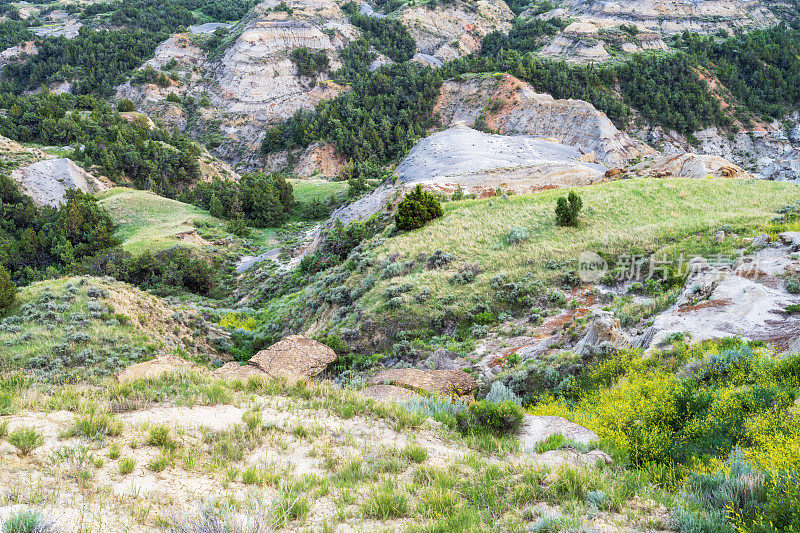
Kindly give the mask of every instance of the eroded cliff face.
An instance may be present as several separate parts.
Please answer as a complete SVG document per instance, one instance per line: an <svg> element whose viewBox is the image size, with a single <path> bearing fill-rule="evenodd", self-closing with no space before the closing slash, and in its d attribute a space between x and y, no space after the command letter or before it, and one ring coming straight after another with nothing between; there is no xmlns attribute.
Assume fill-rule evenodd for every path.
<svg viewBox="0 0 800 533"><path fill-rule="evenodd" d="M618 26L607 20L580 20L571 23L564 30L554 37L539 51L539 55L565 60L572 63L586 63L607 61L619 56L647 51L665 51L669 49L658 32L642 30L634 34L624 31Z"/></svg>
<svg viewBox="0 0 800 533"><path fill-rule="evenodd" d="M125 84L118 89L118 97L132 99L139 109L167 125L188 130L203 142L215 137L222 143L212 149L213 154L237 165L241 171L255 170L264 165L258 153L265 129L279 120L287 118L302 108L310 109L322 100L336 96L343 88L327 80L326 73L313 78L299 76L290 54L293 50L304 47L314 51L324 50L330 59L331 71L341 66L337 52L360 34L333 0L288 0L292 13L276 9L280 0L264 0L231 30L232 41L217 55L209 57L197 43L203 33L174 35L158 47L153 58L145 64L159 70L173 59L178 62L174 69L181 78L164 88L155 84L137 85ZM179 96L190 96L199 104L188 114L182 106L167 102L166 97L172 92Z"/></svg>
<svg viewBox="0 0 800 533"><path fill-rule="evenodd" d="M425 6L418 6L405 9L398 16L416 41L419 52L432 56L442 61L447 61L479 51L483 37L494 30L508 32L515 15L503 0L479 0L474 2L457 2L453 4L437 6L434 11Z"/></svg>
<svg viewBox="0 0 800 533"><path fill-rule="evenodd" d="M642 29L668 34L679 33L686 30L698 32L710 33L723 29L730 31L738 29L753 29L776 24L778 20L770 9L760 0L588 0L563 0L558 8L540 16L547 18L556 16L613 25L634 24Z"/></svg>
<svg viewBox="0 0 800 533"><path fill-rule="evenodd" d="M586 155L593 154L599 160L610 166L621 166L631 160L656 156L655 150L619 131L604 113L600 112L589 103L581 100L556 100L549 95L536 92L527 84L507 74L502 76L478 75L466 77L460 81L451 80L444 83L436 108L446 125L460 123L472 126L485 120L485 128L506 135L528 135L555 139L561 143L579 148Z"/></svg>

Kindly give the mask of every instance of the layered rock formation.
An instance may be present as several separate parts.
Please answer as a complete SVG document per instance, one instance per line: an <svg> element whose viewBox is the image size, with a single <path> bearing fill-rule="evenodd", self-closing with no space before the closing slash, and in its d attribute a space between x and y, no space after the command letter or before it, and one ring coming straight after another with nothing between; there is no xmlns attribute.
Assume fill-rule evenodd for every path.
<svg viewBox="0 0 800 533"><path fill-rule="evenodd" d="M508 31L514 18L514 14L503 0L480 0L469 3L460 1L437 6L434 11L423 5L407 8L400 13L399 17L416 41L419 51L442 61L458 58L480 50L481 42L485 35L495 30Z"/></svg>
<svg viewBox="0 0 800 533"><path fill-rule="evenodd" d="M752 29L773 25L778 22L775 16L760 0L634 0L630 1L610 0L565 0L560 2L558 8L540 16L546 19L555 16L574 18L612 25L633 24L641 28L662 33L679 33L685 30L710 33L723 29L731 32L737 29Z"/></svg>
<svg viewBox="0 0 800 533"><path fill-rule="evenodd" d="M122 85L118 90L118 96L132 99L140 109L179 129L187 128L187 119L180 108L164 101L170 92L189 95L197 101L205 98L209 103L197 109L193 126L194 133L199 137L213 131L222 136L222 144L213 151L216 156L239 163L246 171L260 167L257 155L264 129L278 120L287 118L300 108L311 108L318 103L339 93L341 88L325 79L324 73L313 79L299 76L296 67L289 56L293 50L300 48L326 52L333 70L339 67L338 51L359 35L334 0L291 0L287 3L293 12L275 9L281 3L277 0L265 0L251 11L241 22L231 29L230 43L216 56L208 57L189 35L176 34L158 47L153 58L146 64L158 70L174 58L178 63L175 69L181 74L181 80L163 88L153 84L140 86Z"/></svg>
<svg viewBox="0 0 800 533"><path fill-rule="evenodd" d="M557 100L546 94L537 93L527 84L505 73L501 76L485 75L470 76L460 81L451 80L444 82L436 108L445 124L475 124L479 119L485 121L485 128L506 135L530 135L556 139L561 143L577 147L586 153L593 152L598 160L612 166L620 166L633 159L652 157L657 154L652 148L619 131L606 115L587 102L579 100Z"/></svg>
<svg viewBox="0 0 800 533"><path fill-rule="evenodd" d="M710 176L714 177L735 178L751 178L752 175L740 167L725 159L717 156L688 153L683 154L662 156L657 157L651 161L638 165L629 170L642 177L661 178L668 178L672 177L698 179Z"/></svg>
<svg viewBox="0 0 800 533"><path fill-rule="evenodd" d="M613 58L615 54L629 54L651 50L667 51L668 47L659 34L651 31L640 31L634 35L621 30L607 21L599 20L584 20L573 22L551 40L539 51L540 55L557 58L576 63L602 62Z"/></svg>
<svg viewBox="0 0 800 533"><path fill-rule="evenodd" d="M709 263L702 259L694 264L695 273L689 277L684 294L674 307L655 317L651 331L647 332L641 345L655 350L672 334L687 334L692 342L736 336L749 340L762 340L774 345L778 349L796 351L800 346L800 316L786 312L787 306L800 304L800 296L786 292L785 279L800 273L800 264L792 256L792 243L788 245L769 247L752 256L745 256L730 268Z"/></svg>

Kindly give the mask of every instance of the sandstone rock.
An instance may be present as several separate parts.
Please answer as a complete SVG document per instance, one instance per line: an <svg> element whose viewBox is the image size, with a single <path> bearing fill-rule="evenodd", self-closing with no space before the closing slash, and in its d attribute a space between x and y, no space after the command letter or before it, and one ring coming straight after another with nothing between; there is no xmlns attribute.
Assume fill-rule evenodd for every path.
<svg viewBox="0 0 800 533"><path fill-rule="evenodd" d="M712 270L707 270L689 278L684 292L676 306L653 318L653 327L656 331L649 349L653 349L672 333L689 333L693 342L737 336L747 340L760 340L770 343L778 350L792 350L792 345L800 335L800 316L784 313L787 306L800 304L800 296L788 293L783 285L786 272L791 272L796 263L788 256L786 247L767 247L735 264L733 270L722 276Z"/></svg>
<svg viewBox="0 0 800 533"><path fill-rule="evenodd" d="M454 188L459 183L467 193L472 188L481 188L493 191L499 187L517 192L533 191L556 186L573 186L590 184L601 180L605 171L605 166L577 161L582 154L578 149L553 142L522 135L508 136L483 133L462 125L458 125L422 139L399 165L395 173L402 183L432 187Z"/></svg>
<svg viewBox="0 0 800 533"><path fill-rule="evenodd" d="M165 354L157 356L155 359L132 365L126 368L117 374L118 381L122 382L126 382L138 379L157 379L169 375L198 371L202 371L198 366L191 362L174 355Z"/></svg>
<svg viewBox="0 0 800 533"><path fill-rule="evenodd" d="M563 449L565 450L553 450L542 453L535 457L534 463L546 466L553 470L563 465L576 468L591 466L597 465L598 460L610 465L613 461L608 454L599 450L593 450L586 453L582 453L576 450Z"/></svg>
<svg viewBox="0 0 800 533"><path fill-rule="evenodd" d="M213 375L227 381L237 379L242 380L246 380L253 376L265 376L266 374L256 366L250 365L241 365L236 362L228 362L213 372Z"/></svg>
<svg viewBox="0 0 800 533"><path fill-rule="evenodd" d="M392 385L381 384L366 387L359 392L363 396L381 402L387 401L394 402L401 402L409 400L420 396L408 389Z"/></svg>
<svg viewBox="0 0 800 533"><path fill-rule="evenodd" d="M535 92L528 84L508 74L502 76L482 75L464 76L461 81L447 80L443 85L435 108L445 124L473 124L482 114L491 130L507 135L529 135L555 139L560 143L581 148L585 153L593 152L598 160L610 165L620 166L633 159L654 157L658 153L651 148L634 140L616 128L606 115L587 102L579 100L556 100L552 96ZM503 105L498 110L487 109L488 102L499 102Z"/></svg>
<svg viewBox="0 0 800 533"><path fill-rule="evenodd" d="M108 188L108 186L85 171L68 158L60 158L41 161L12 172L12 177L21 184L23 191L32 198L37 205L57 206L66 202L66 192L73 189L77 189L87 193L96 192Z"/></svg>
<svg viewBox="0 0 800 533"><path fill-rule="evenodd" d="M419 390L434 394L447 395L467 395L477 390L478 386L475 378L465 372L456 370L422 370L411 368L405 369L392 369L381 371L368 382L369 385L392 384L402 387Z"/></svg>
<svg viewBox="0 0 800 533"><path fill-rule="evenodd" d="M616 346L628 345L631 341L621 328L620 320L611 312L598 310L594 312L593 320L584 336L574 348L574 352L579 355L584 355L589 353L604 343L610 343Z"/></svg>
<svg viewBox="0 0 800 533"><path fill-rule="evenodd" d="M583 444L588 444L599 439L596 433L561 417L551 416L543 416L525 415L525 419L523 423L519 438L522 450L529 451L533 450L537 444L546 440L553 435L559 434L569 440Z"/></svg>
<svg viewBox="0 0 800 533"><path fill-rule="evenodd" d="M794 143L800 143L800 125L799 125L797 126L796 126L789 132L788 137L789 141L793 142Z"/></svg>
<svg viewBox="0 0 800 533"><path fill-rule="evenodd" d="M337 355L333 350L323 344L300 335L293 335L283 339L257 354L250 360L250 364L273 377L284 377L291 380L311 378L325 370L329 364L337 360Z"/></svg>
<svg viewBox="0 0 800 533"><path fill-rule="evenodd" d="M655 178L670 177L700 179L708 176L730 178L751 178L752 175L740 167L718 156L687 153L676 155L660 156L650 162L637 165L630 170L641 176Z"/></svg>

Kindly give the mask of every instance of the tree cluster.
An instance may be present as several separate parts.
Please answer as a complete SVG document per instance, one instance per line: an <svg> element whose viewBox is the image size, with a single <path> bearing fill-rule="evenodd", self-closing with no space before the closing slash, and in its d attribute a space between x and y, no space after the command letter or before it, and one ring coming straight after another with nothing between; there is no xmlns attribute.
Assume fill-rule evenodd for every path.
<svg viewBox="0 0 800 533"><path fill-rule="evenodd" d="M426 131L437 123L432 111L442 82L439 72L412 62L387 66L377 71L356 75L352 83L352 90L345 92L333 99L322 102L312 111L300 110L292 117L267 131L262 146L265 153L306 146L317 140L328 140L334 144L338 151L354 161L372 160L379 163L395 160L403 156Z"/></svg>
<svg viewBox="0 0 800 533"><path fill-rule="evenodd" d="M66 204L58 208L37 208L29 197L19 192L16 184L8 176L0 175L0 266L8 270L13 280L23 284L40 279L45 275L54 275L64 272L70 265L100 251L118 244L113 235L114 225L106 210L100 206L92 196L74 190L68 192Z"/></svg>
<svg viewBox="0 0 800 533"><path fill-rule="evenodd" d="M259 172L243 175L238 182L218 180L211 182L199 183L194 190L186 192L180 199L208 210L213 216L235 220L240 218L249 225L257 227L278 227L286 221L295 205L292 187L283 174L278 172L270 174Z"/></svg>
<svg viewBox="0 0 800 533"><path fill-rule="evenodd" d="M76 96L68 94L55 95L46 93L21 96L5 93L0 95L0 108L8 111L0 119L0 134L21 142L34 142L46 145L72 145L75 149L68 157L83 163L87 167L98 166L101 172L113 179L126 176L140 189L149 189L164 196L173 197L196 182L200 178L199 148L184 135L151 128L145 117L130 121L122 118L110 104L88 95Z"/></svg>
<svg viewBox="0 0 800 533"><path fill-rule="evenodd" d="M330 66L330 60L327 54L324 50L313 51L305 47L301 47L293 50L290 54L290 58L297 68L299 76L314 77L328 70Z"/></svg>
<svg viewBox="0 0 800 533"><path fill-rule="evenodd" d="M350 21L361 30L364 37L370 44L374 48L396 62L402 62L410 60L414 55L416 48L416 43L400 20L370 16L360 14L358 6L352 1L342 6Z"/></svg>

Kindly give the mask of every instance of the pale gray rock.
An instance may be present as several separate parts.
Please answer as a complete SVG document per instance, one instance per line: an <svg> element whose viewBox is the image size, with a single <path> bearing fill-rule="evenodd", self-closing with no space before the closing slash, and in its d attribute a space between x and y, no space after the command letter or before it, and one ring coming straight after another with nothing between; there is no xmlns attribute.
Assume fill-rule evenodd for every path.
<svg viewBox="0 0 800 533"><path fill-rule="evenodd" d="M536 445L546 440L553 435L559 434L569 440L582 444L588 444L599 439L596 433L573 422L571 422L561 417L551 416L545 416L525 415L525 419L519 436L521 449L525 451L530 451L534 449Z"/></svg>
<svg viewBox="0 0 800 533"><path fill-rule="evenodd" d="M580 100L558 100L547 94L537 93L526 83L508 74L500 76L488 75L469 75L458 81L450 80L443 84L436 108L444 123L450 125L462 123L471 126L481 115L492 130L505 135L528 135L554 139L563 144L577 147L587 154L593 152L599 161L611 166L622 166L629 161L639 158L650 158L656 156L657 152L643 143L636 141L616 128L606 115L587 102ZM501 107L493 111L486 106L491 102L499 102Z"/></svg>
<svg viewBox="0 0 800 533"><path fill-rule="evenodd" d="M108 187L67 158L60 158L41 161L23 168L17 169L12 172L12 178L20 184L24 193L30 196L37 205L57 206L66 202L66 191L76 189L86 193L96 192Z"/></svg>

